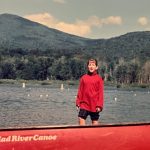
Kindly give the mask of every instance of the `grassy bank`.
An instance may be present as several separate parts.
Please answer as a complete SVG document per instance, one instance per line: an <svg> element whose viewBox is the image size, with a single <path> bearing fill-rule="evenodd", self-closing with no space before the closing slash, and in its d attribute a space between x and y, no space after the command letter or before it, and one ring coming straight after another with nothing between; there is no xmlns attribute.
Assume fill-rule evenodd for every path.
<svg viewBox="0 0 150 150"><path fill-rule="evenodd" d="M105 85L108 86L113 86L117 88L123 88L127 89L138 88L150 88L150 84L141 84L137 83L127 84L123 84L112 82L105 82Z"/></svg>
<svg viewBox="0 0 150 150"><path fill-rule="evenodd" d="M20 85L24 83L27 85L32 86L39 86L39 85L43 86L56 87L60 87L62 83L66 88L73 86L78 86L79 82L79 80L68 80L64 81L58 80L45 80L41 81L37 80L20 80L4 79L0 79L0 84L9 84ZM150 88L150 85L148 84L140 84L136 83L132 84L120 84L113 82L105 82L105 86L112 86L118 88L124 88L128 89L133 88Z"/></svg>
<svg viewBox="0 0 150 150"><path fill-rule="evenodd" d="M77 80L69 80L65 81L57 80L42 80L44 81L36 80L20 80L4 79L0 79L0 83L1 85L4 84L13 85L17 85L22 86L24 82L26 86L41 86L56 87L60 87L61 85L62 83L66 89L67 88L73 86L78 86L79 81Z"/></svg>

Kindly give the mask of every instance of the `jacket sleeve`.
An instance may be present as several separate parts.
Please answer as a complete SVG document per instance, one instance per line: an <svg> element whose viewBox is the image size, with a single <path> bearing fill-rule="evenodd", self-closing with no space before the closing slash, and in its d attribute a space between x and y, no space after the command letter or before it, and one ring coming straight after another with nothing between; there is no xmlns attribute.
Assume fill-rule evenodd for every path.
<svg viewBox="0 0 150 150"><path fill-rule="evenodd" d="M79 85L78 90L76 101L76 106L80 107L80 103L82 99L83 87L83 79L81 77Z"/></svg>
<svg viewBox="0 0 150 150"><path fill-rule="evenodd" d="M103 108L104 98L104 84L102 79L100 77L99 90L99 98L97 103L97 107L100 107L102 111Z"/></svg>

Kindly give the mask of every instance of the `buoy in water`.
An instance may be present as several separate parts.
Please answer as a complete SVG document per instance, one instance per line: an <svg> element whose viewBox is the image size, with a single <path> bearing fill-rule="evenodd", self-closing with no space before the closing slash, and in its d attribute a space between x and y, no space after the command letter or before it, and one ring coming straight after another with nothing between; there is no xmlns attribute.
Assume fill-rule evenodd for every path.
<svg viewBox="0 0 150 150"><path fill-rule="evenodd" d="M117 97L115 97L114 100L117 101Z"/></svg>
<svg viewBox="0 0 150 150"><path fill-rule="evenodd" d="M25 88L25 83L24 84L23 82L22 87Z"/></svg>
<svg viewBox="0 0 150 150"><path fill-rule="evenodd" d="M59 89L64 90L64 88L63 84L61 84L61 88Z"/></svg>

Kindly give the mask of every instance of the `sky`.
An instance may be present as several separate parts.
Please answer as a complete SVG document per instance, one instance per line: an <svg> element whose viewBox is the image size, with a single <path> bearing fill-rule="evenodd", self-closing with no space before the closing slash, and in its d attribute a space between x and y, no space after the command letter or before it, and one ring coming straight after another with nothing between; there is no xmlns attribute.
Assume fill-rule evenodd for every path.
<svg viewBox="0 0 150 150"><path fill-rule="evenodd" d="M55 29L71 34L87 38L94 39L106 39L123 35L130 32L143 31L150 31L150 0L0 0L0 14L8 13L9 14L17 15L24 18L34 21Z"/></svg>

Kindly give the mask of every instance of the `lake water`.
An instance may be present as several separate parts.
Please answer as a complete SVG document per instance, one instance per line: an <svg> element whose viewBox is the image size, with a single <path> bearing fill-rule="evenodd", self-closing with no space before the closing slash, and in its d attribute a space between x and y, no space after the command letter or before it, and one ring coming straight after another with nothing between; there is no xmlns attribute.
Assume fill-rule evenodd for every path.
<svg viewBox="0 0 150 150"><path fill-rule="evenodd" d="M2 85L1 83L0 88L0 128L15 127L39 126L60 125L70 125L68 124L74 125L78 124L77 115L78 113L75 106L75 102L77 91L77 87L66 88L63 90L59 90L61 89L56 87L54 88L40 85L40 86L33 85L22 88L22 85ZM101 111L100 121L102 124L111 123L118 123L139 122L150 122L150 94L149 89L139 89L131 91L132 90L127 90L117 89L109 87L105 87L105 103L104 108L102 113ZM87 124L90 124L90 118L87 119Z"/></svg>

